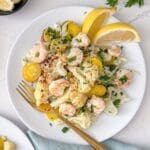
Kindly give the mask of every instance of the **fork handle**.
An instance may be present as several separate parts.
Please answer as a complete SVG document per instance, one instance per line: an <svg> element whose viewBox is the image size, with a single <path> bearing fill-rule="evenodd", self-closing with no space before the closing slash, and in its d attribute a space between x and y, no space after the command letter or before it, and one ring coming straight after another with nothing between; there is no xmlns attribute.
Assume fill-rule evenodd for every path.
<svg viewBox="0 0 150 150"><path fill-rule="evenodd" d="M97 141L82 130L71 123L66 119L60 115L59 114L59 118L64 122L75 131L77 132L75 133L77 133L85 140L96 150L106 150L102 144L101 144Z"/></svg>

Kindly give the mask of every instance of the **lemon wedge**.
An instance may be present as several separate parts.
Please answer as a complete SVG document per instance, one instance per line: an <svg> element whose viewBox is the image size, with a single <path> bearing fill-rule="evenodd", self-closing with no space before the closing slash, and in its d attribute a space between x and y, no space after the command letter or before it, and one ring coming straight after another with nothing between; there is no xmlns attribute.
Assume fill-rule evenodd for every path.
<svg viewBox="0 0 150 150"><path fill-rule="evenodd" d="M116 8L95 8L97 9L93 9L86 17L83 23L82 28L82 32L86 33L89 37L91 39L93 39L94 36L102 25L108 20L108 18L116 12Z"/></svg>
<svg viewBox="0 0 150 150"><path fill-rule="evenodd" d="M106 45L110 43L114 43L127 42L140 42L140 37L138 33L134 27L129 24L120 22L116 22L118 23L114 23L106 25L99 29L99 30L96 34L93 40L93 43L96 45L101 46Z"/></svg>
<svg viewBox="0 0 150 150"><path fill-rule="evenodd" d="M12 10L14 6L14 2L11 0L0 0L0 10L7 11L11 11Z"/></svg>

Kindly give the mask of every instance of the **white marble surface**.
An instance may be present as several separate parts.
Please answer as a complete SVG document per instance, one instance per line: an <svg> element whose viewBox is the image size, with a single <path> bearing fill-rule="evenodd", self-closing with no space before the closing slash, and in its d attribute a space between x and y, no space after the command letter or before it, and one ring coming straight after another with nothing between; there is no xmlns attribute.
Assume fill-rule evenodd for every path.
<svg viewBox="0 0 150 150"><path fill-rule="evenodd" d="M6 16L0 16L0 115L2 115L13 121L26 132L27 129L19 119L16 114L10 102L8 94L6 88L5 79L5 75L6 63L10 49L14 41L23 28L27 26L34 18L38 16L42 13L48 10L53 8L60 7L68 5L82 5L91 6L95 7L104 5L104 0L47 0L29 0L25 7L16 13L12 15ZM148 76L147 83L147 87L143 101L141 107L136 115L126 128L122 130L119 134L118 134L113 137L122 141L143 146L150 149L150 127L149 129L150 123L150 91L149 93L150 85L150 80ZM147 72L149 77L150 69L149 67L150 63L150 0L145 0L145 6L141 8L137 7L129 8L131 9L122 7L122 3L120 4L118 12L114 15L123 21L129 22L134 25L138 29L140 33L142 38L142 42L140 44L143 50L147 66ZM141 91L136 91L139 92Z"/></svg>

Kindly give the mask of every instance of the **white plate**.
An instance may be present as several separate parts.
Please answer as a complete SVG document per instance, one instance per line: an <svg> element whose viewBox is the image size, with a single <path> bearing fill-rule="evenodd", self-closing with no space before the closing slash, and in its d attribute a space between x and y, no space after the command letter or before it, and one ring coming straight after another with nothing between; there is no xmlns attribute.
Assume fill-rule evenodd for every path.
<svg viewBox="0 0 150 150"><path fill-rule="evenodd" d="M1 115L0 118L0 136L6 136L10 141L14 142L16 146L16 150L34 150L34 149L28 138L26 136L18 127L8 120L4 118Z"/></svg>
<svg viewBox="0 0 150 150"><path fill-rule="evenodd" d="M93 8L85 7L73 6L75 7L66 7L54 9L47 12L35 19L21 34L17 39L15 43L12 48L7 67L7 84L9 93L13 104L16 111L20 118L30 129L34 131L40 135L49 138L69 143L86 144L77 134L72 131L70 131L65 134L61 132L62 126L50 126L48 121L43 114L37 112L28 105L16 91L15 89L17 86L18 82L22 79L21 74L21 63L22 57L26 54L29 49L35 42L39 40L43 29L49 26L54 26L55 23L62 22L66 20L73 20L81 24L85 16L85 12L89 12ZM101 115L98 120L94 123L92 127L88 129L88 133L90 134L98 140L103 141L111 137L117 133L126 126L133 117L138 109L141 103L144 94L146 79L146 73L144 60L142 52L138 44L134 43L130 44L124 44L125 54L128 59L128 67L133 69L136 71L133 83L127 90L128 93L132 100L121 107L117 116L113 117L105 115ZM109 22L114 22L119 21L111 16Z"/></svg>

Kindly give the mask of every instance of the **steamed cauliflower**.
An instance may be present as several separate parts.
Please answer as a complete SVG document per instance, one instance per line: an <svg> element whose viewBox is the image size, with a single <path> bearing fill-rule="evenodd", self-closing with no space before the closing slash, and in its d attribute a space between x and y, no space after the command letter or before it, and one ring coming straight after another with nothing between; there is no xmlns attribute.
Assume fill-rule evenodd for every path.
<svg viewBox="0 0 150 150"><path fill-rule="evenodd" d="M39 106L43 103L48 103L49 92L49 88L47 84L43 82L37 82L37 85L36 83L34 94L36 105Z"/></svg>
<svg viewBox="0 0 150 150"><path fill-rule="evenodd" d="M77 91L72 91L70 94L70 98L72 103L76 108L80 108L84 106L86 102L88 97L86 97L88 96L84 94Z"/></svg>
<svg viewBox="0 0 150 150"><path fill-rule="evenodd" d="M85 93L89 92L91 88L89 84L86 80L84 76L79 73L79 67L68 67L69 71L72 72L72 73L76 79L77 79L79 84L78 85L79 92L84 93Z"/></svg>
<svg viewBox="0 0 150 150"><path fill-rule="evenodd" d="M80 69L80 72L85 78L88 82L89 84L93 86L96 80L98 79L99 75L99 71L97 67L97 66L91 64L86 62L84 62L82 66L83 69Z"/></svg>
<svg viewBox="0 0 150 150"><path fill-rule="evenodd" d="M93 117L90 113L86 112L87 113L82 113L78 115L73 117L69 117L68 119L72 122L76 124L80 127L84 129L89 128L91 126L93 119Z"/></svg>

